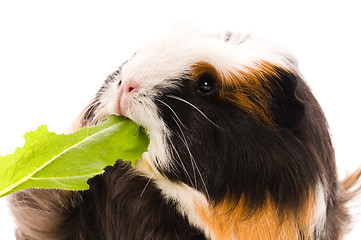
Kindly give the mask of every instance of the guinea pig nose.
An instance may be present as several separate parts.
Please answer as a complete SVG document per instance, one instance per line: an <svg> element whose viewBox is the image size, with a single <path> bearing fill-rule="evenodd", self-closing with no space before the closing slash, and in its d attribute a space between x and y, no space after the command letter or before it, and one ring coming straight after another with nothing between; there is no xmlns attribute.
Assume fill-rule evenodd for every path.
<svg viewBox="0 0 361 240"><path fill-rule="evenodd" d="M123 82L121 87L122 89L123 94L132 94L137 91L138 87L139 89L139 84L135 82Z"/></svg>
<svg viewBox="0 0 361 240"><path fill-rule="evenodd" d="M130 93L133 91L134 91L135 87L131 86L127 88L129 89L127 90L129 94Z"/></svg>

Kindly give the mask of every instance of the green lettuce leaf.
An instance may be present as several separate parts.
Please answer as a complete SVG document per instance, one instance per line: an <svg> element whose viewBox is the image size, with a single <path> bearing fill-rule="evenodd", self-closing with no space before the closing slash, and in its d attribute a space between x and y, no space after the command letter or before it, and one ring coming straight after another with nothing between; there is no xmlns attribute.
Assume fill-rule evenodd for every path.
<svg viewBox="0 0 361 240"><path fill-rule="evenodd" d="M28 188L42 188L76 190L85 190L89 188L87 180L98 174L101 174L106 166L113 165L117 159L122 159L127 161L131 161L133 166L135 161L140 158L143 152L147 151L149 140L144 131L132 121L116 116L110 116L106 121L96 126L90 127L85 127L75 133L58 135L48 131L46 126L41 126L35 131L29 132L24 135L25 143L22 148L17 148L14 153L4 156L0 156L0 197L4 196L13 192Z"/></svg>

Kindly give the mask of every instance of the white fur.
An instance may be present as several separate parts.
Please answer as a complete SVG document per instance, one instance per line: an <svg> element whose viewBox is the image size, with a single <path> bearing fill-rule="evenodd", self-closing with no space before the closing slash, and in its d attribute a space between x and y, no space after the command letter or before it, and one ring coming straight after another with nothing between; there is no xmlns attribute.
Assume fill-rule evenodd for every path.
<svg viewBox="0 0 361 240"><path fill-rule="evenodd" d="M118 81L116 81L108 83L108 85L106 93L101 95L100 100L101 105L100 106L96 113L97 117L101 119L104 119L109 115L115 114L115 106L116 102L115 99L117 99L117 92L118 94L117 87Z"/></svg>
<svg viewBox="0 0 361 240"><path fill-rule="evenodd" d="M161 167L170 169L172 162L167 153L170 147L165 144L165 140L170 134L166 127L160 118L154 102L154 97L158 93L154 91L154 86L161 86L164 88L176 88L177 84L168 80L178 79L188 73L192 65L201 61L209 63L219 71L226 73L237 70L237 69L246 71L246 66L253 66L256 61L262 60L289 68L296 69L295 60L285 51L280 51L280 47L261 40L248 34L233 34L228 43L224 42L227 34L213 35L203 33L193 28L183 27L181 30L173 31L169 34L138 51L123 67L115 82L109 84L107 91L100 99L101 103L98 112L99 117L103 118L108 115L117 113L117 94L119 94L118 85L120 79L123 86L131 82L135 82L139 87L132 97L134 99L128 99L129 105L122 114L145 127L149 134L150 138L149 152L152 157L152 167L156 156Z"/></svg>
<svg viewBox="0 0 361 240"><path fill-rule="evenodd" d="M213 233L202 221L197 213L195 203L199 206L204 206L204 209L208 209L209 204L204 194L203 194L191 187L183 183L176 183L169 180L165 178L154 168L150 169L141 164L137 163L136 168L140 173L153 180L158 187L161 191L166 201L175 202L177 203L177 208L180 214L181 214L189 220L190 224L200 229L204 230L205 235L209 238L214 239ZM148 153L144 153L140 161L145 161L149 164L149 157L150 157Z"/></svg>
<svg viewBox="0 0 361 240"><path fill-rule="evenodd" d="M316 232L316 239L320 238L325 231L324 230L326 222L327 207L325 191L323 185L320 181L316 186L315 203L316 203L314 209L314 222L311 227L313 232L314 228Z"/></svg>
<svg viewBox="0 0 361 240"><path fill-rule="evenodd" d="M166 140L171 134L167 127L160 117L154 100L157 94L153 87L160 86L164 88L177 88L177 83L168 80L176 80L189 73L193 64L200 62L206 62L215 67L218 71L226 73L237 70L247 71L247 67L253 67L257 61L262 60L267 61L276 65L280 65L296 71L297 66L292 57L285 51L280 51L280 47L247 34L234 34L227 43L223 41L227 36L226 34L214 35L206 34L194 29L184 28L180 31L174 31L140 50L124 65L114 81L108 84L106 91L100 98L101 105L97 111L98 118L103 118L108 115L117 113L119 88L118 83L120 79L125 86L131 82L136 83L138 87L136 92L129 97L129 106L122 110L122 114L144 127L148 132L150 140L148 151L144 160L148 162L154 172L150 177L154 179L166 199L177 202L181 213L188 217L191 224L205 230L207 236L212 238L212 233L204 226L195 211L195 202L208 206L205 195L184 184L173 183L161 176L157 170L157 166L168 169L172 167L173 160L169 153L171 146L166 145ZM316 211L315 218L320 219L324 210ZM319 206L323 208L322 194L320 194Z"/></svg>

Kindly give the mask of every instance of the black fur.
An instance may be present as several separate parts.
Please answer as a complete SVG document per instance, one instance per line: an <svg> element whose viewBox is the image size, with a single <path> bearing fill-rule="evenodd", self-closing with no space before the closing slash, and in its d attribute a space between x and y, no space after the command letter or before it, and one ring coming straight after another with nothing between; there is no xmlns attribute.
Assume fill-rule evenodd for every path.
<svg viewBox="0 0 361 240"><path fill-rule="evenodd" d="M221 85L209 94L199 94L195 80L185 73L182 79L167 79L177 83L170 89L165 89L164 84L156 86L152 90L160 116L171 133L168 143L171 154L172 170L160 167L159 171L173 182L184 183L204 193L210 202L216 205L227 197L237 202L243 196L248 209L247 216L240 216L240 221L264 205L269 194L281 216L300 212L311 191L317 191L316 184L322 185L327 206L325 229L317 240L339 240L350 218L344 204L351 196L338 181L333 149L326 119L318 103L308 86L297 73L273 66L276 74L267 76L271 96L269 104L273 127L261 122L244 109L220 97L217 91L223 90ZM53 190L26 190L12 194L12 207L14 215L19 226L18 239L40 240L45 239L55 240L86 239L114 240L123 239L205 239L205 233L190 224L186 216L182 216L177 209L177 203L166 200L152 180L144 177L125 163L119 162L113 167L107 168L104 174L89 180L90 187L88 191L76 192ZM108 83L115 81L121 72L120 67L114 74L108 77L84 115L83 125L91 125L97 123L95 111L100 105L100 98L108 89ZM259 96L254 96L250 90L247 97L260 104ZM230 43L234 34L228 33L223 40ZM306 238L300 230L299 240Z"/></svg>
<svg viewBox="0 0 361 240"><path fill-rule="evenodd" d="M306 83L298 76L292 73L278 70L279 77L271 78L273 93L272 111L277 131L268 128L264 125L259 123L248 114L229 102L220 101L216 95L211 98L206 98L199 95L195 89L191 87L191 79L182 79L183 86L177 91L166 91L160 96L161 100L171 107L173 111L164 105L158 102L161 115L173 133L171 140L176 149L172 155L181 157L175 159L177 171L163 171L172 181L181 181L203 192L215 203L219 202L228 194L238 199L244 194L248 206L250 210L250 214L264 203L268 191L276 203L281 214L287 214L288 210L297 211L306 197L310 188L315 189L316 180L320 180L325 188L327 211L326 229L321 238L326 240L339 239L347 228L350 219L344 204L349 196L338 181L333 148L326 119L321 108ZM184 99L196 106L212 121L218 126L211 123L195 109L187 104L182 104L176 99L168 97L174 95ZM194 168L189 152L197 162L198 170ZM181 170L184 165L187 171ZM201 172L203 180L199 177ZM185 145L186 142L190 150ZM176 117L173 112L177 113Z"/></svg>
<svg viewBox="0 0 361 240"><path fill-rule="evenodd" d="M256 209L265 203L267 191L281 209L298 208L307 195L309 188L315 186L316 182L323 174L320 159L313 159L310 152L299 137L294 131L304 115L304 106L300 100L296 99L294 92L297 85L296 76L290 73L284 72L276 79L270 79L274 90L273 96L275 104L269 104L277 110L274 116L277 127L276 131L257 122L247 113L234 104L220 100L216 94L211 98L200 95L194 87L192 80L182 79L182 85L178 90L166 91L158 97L160 101L156 101L162 117L168 127L173 130L170 140L176 148L173 152L174 159L177 170L173 171L164 170L165 175L174 181L184 182L206 194L215 203L222 201L227 193L238 200L243 194L250 209ZM176 96L183 99L196 106L215 124L210 123L197 109L171 96ZM196 159L196 164L199 169L195 168L192 158ZM186 171L182 170L184 165Z"/></svg>
<svg viewBox="0 0 361 240"><path fill-rule="evenodd" d="M118 161L115 166L106 168L104 174L89 180L90 189L86 191L76 192L45 190L25 190L12 195L13 203L17 204L17 221L22 226L29 226L18 233L17 239L60 240L123 240L137 239L151 240L158 239L201 240L205 239L204 235L198 230L190 226L187 220L179 214L174 203L166 201L152 181L135 173L129 162ZM22 205L23 201L27 201L27 206ZM29 220L29 215L35 218Z"/></svg>
<svg viewBox="0 0 361 240"><path fill-rule="evenodd" d="M286 128L292 130L298 127L299 123L304 118L305 107L302 99L298 98L295 93L298 83L302 81L296 74L288 71L283 70L277 67L274 68L276 76L270 76L269 80L272 85L273 95L273 102L270 106L274 121L278 128Z"/></svg>

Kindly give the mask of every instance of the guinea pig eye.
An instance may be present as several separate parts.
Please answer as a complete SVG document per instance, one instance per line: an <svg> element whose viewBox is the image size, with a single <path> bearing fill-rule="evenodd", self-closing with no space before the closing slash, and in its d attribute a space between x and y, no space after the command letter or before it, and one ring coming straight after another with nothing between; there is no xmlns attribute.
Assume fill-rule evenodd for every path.
<svg viewBox="0 0 361 240"><path fill-rule="evenodd" d="M197 79L197 83L196 85L198 93L202 94L200 95L209 96L214 94L212 93L215 93L216 86L216 82L214 78L211 74L205 73L204 73Z"/></svg>

